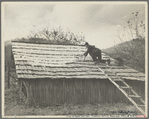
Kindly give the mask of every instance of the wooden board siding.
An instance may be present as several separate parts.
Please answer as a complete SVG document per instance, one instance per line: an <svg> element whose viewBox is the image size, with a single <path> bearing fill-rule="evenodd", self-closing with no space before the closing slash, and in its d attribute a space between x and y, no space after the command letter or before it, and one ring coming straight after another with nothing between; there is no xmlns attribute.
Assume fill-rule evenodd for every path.
<svg viewBox="0 0 149 119"><path fill-rule="evenodd" d="M133 90L145 100L145 81L141 81L137 80L139 81L133 80L124 79L127 84L128 82L129 86L130 86L134 89Z"/></svg>
<svg viewBox="0 0 149 119"><path fill-rule="evenodd" d="M123 102L129 103L128 99L108 80L100 79L102 80L94 79L89 79L91 80L85 79L82 80L78 79L54 79L56 80L48 79L36 79L36 81L33 79L28 80L24 79L25 80L22 79L23 83L24 81L26 85L28 90L28 98L30 102L31 105L47 106L63 104L87 104L97 104L109 102L110 104L110 102L114 103Z"/></svg>

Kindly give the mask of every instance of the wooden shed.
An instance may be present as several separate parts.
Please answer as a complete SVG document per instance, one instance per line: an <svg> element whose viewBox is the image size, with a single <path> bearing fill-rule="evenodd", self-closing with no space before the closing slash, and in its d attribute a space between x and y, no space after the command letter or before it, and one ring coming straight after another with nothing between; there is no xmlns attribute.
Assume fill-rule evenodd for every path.
<svg viewBox="0 0 149 119"><path fill-rule="evenodd" d="M12 48L16 69L18 79L21 83L21 90L25 96L30 105L49 106L54 105L65 104L84 104L86 103L93 104L110 102L114 103L123 102L129 103L129 101L121 91L113 84L112 84L103 71L100 66L94 64L94 63L89 55L84 62L82 55L87 49L83 46L61 45L35 44L12 42ZM144 98L145 93L144 89L145 85L145 76L143 80L133 79L128 79L132 76L127 76L119 73L119 75L122 75L126 81L128 81L143 98ZM104 53L102 58L108 58ZM123 70L127 70L123 68L117 70ZM114 61L112 58L110 62ZM136 74L135 70L132 69L134 72ZM117 69L112 69L115 70Z"/></svg>

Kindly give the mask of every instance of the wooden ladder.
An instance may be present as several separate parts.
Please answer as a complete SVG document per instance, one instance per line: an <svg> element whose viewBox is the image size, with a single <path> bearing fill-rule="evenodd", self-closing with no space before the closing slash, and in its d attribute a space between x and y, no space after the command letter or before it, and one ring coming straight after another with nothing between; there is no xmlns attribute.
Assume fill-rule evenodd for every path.
<svg viewBox="0 0 149 119"><path fill-rule="evenodd" d="M126 96L133 104L144 116L145 114L145 102L142 98L142 97L137 94L132 88L132 87L127 84L121 77L117 75L117 72L112 72L111 66L100 66L98 65L99 68L112 83ZM107 72L102 70L104 67L104 69L106 68L110 69L110 72ZM139 102L143 103L138 105L136 101L135 100L135 99L139 100ZM123 84L125 86L120 86L119 83Z"/></svg>

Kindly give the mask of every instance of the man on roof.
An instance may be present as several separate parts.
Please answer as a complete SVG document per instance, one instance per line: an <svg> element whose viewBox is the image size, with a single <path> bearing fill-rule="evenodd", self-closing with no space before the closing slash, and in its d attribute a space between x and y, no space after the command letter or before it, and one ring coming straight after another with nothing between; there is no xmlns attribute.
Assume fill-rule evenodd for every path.
<svg viewBox="0 0 149 119"><path fill-rule="evenodd" d="M87 49L87 50L84 54L85 58L88 54L88 52L91 57L92 57L93 61L98 62L98 61L104 63L107 61L108 61L108 66L110 63L110 59L106 60L102 60L101 58L102 58L101 54L101 50L95 47L96 46L89 45L88 41L87 43L86 41L85 45Z"/></svg>

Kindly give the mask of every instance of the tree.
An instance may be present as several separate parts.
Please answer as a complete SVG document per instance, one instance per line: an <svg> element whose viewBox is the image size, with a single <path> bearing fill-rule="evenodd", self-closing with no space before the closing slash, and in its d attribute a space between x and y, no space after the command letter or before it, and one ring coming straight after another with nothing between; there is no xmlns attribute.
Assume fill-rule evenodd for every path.
<svg viewBox="0 0 149 119"><path fill-rule="evenodd" d="M143 20L139 21L138 15L139 17L139 12L134 12L133 11L132 16L127 22L128 26L130 29L130 30L132 37L136 37L134 38L137 39L145 39L145 35L144 37L145 33L145 24ZM134 32L134 36L133 36L133 32Z"/></svg>

